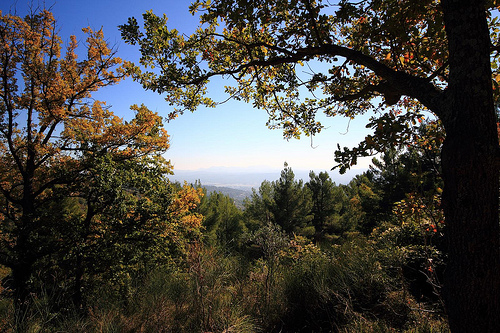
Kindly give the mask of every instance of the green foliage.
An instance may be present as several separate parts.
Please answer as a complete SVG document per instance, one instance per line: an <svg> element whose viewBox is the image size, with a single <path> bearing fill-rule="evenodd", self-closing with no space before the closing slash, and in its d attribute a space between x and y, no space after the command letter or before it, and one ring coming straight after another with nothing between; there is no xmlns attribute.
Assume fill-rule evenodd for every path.
<svg viewBox="0 0 500 333"><path fill-rule="evenodd" d="M252 196L246 200L244 213L245 223L250 229L256 230L258 226L270 222L280 224L287 233L297 233L320 242L327 242L337 241L351 233L360 232L369 236L374 229L386 223L394 224L401 220L415 215L415 209L411 210L411 205L418 204L404 199L413 198L416 194L422 200L421 205L425 204L426 209L435 210L432 217L434 224L443 219L439 212L440 178L435 173L439 168L439 159L428 150L425 155L412 148L398 153L391 150L381 156L383 162L374 159L374 165L369 172L357 176L347 185L335 185L325 171L317 175L311 171L309 180L305 186L295 180L291 168L283 169L280 180L272 182L263 181L258 192L254 190ZM282 221L295 219L295 228L285 228ZM397 214L393 213L397 207Z"/></svg>
<svg viewBox="0 0 500 333"><path fill-rule="evenodd" d="M271 209L275 222L288 232L299 232L302 228L306 227L310 220L310 194L307 188L303 186L302 180L296 181L295 176L291 168L285 163L285 169L281 172L281 176L277 181L273 182L273 200L274 204Z"/></svg>
<svg viewBox="0 0 500 333"><path fill-rule="evenodd" d="M353 231L359 231L367 235L370 234L375 227L382 222L376 215L380 201L378 191L369 173L363 173L363 174L355 176L345 188L348 198L347 208L342 219L342 231L346 232Z"/></svg>
<svg viewBox="0 0 500 333"><path fill-rule="evenodd" d="M64 54L61 54L62 44L54 17L48 10L30 12L24 19L13 15L0 13L1 67L0 140L0 262L12 271L5 284L14 299L17 330L24 331L23 322L29 315L30 302L52 299L50 313L66 310L73 304L77 307L82 306L83 279L89 274L95 283L107 273L106 281L125 280L139 265L139 253L151 238L147 230L150 225L159 223L145 213L154 210L145 203L153 193L169 196L168 191L159 190L161 179L172 168L161 155L169 148L168 136L163 128L161 117L144 106L130 106L136 115L128 121L119 118L102 102L92 99L93 92L116 83L126 76L115 53L105 41L102 32L85 28L86 41L80 44L85 50L83 59L79 60L76 54L79 46L75 36L71 37ZM121 266L127 266L130 271L125 273ZM146 190L142 185L149 185L152 190ZM136 249L132 244L137 239Z"/></svg>
<svg viewBox="0 0 500 333"><path fill-rule="evenodd" d="M138 113L131 122L122 123L99 103L73 110L58 146L43 143L32 184L40 187L32 193L37 200L34 210L22 218L18 187L15 153L27 149L1 146L2 187L1 244L0 260L18 269L11 258L28 253L27 311L19 312L9 296L0 300L0 331L19 331L16 321L23 320L27 331L48 332L208 332L447 332L441 297L441 280L446 252L441 241L444 232L438 152L444 136L440 123L431 122L421 126L423 107L410 98L399 99L392 71L418 76L430 75L436 87L446 80L447 69L441 59L446 53L441 14L434 1L396 7L394 1L340 2L335 17L326 3L310 1L238 2L221 0L212 3L196 1L191 10L206 10L201 18L206 25L189 38L166 28L166 18L145 13L146 32L142 34L134 18L121 28L125 41L141 46L143 66L161 66L162 72L142 73L129 63L127 69L149 89L167 93L168 102L192 110L201 103L212 107L215 102L204 96L206 83L211 76L229 74L236 79L236 87L225 88L234 98L249 101L270 111L269 127L282 127L286 137L299 137L301 128L308 136L323 128L313 117L320 108L330 115L341 114L352 117L372 107L377 96L384 96L386 103L411 108L412 112L389 111L369 122L375 133L356 148L336 154L343 167L348 167L359 156L375 151L385 151L372 169L343 186L334 184L326 172L310 174L309 182L298 181L287 164L276 182L265 181L246 203L242 213L228 196L213 192L201 201L202 190L165 181L171 165L160 156L169 145L159 118L144 107L132 107ZM294 66L324 61L332 68L303 82ZM298 99L304 87L312 91L322 89L321 99ZM397 27L403 14L410 29L404 40ZM16 253L15 242L26 236L29 251ZM19 234L19 221L28 221L29 234ZM384 65L389 79L362 52ZM70 154L61 154L56 148L70 142ZM56 121L53 126L40 124L43 132L58 126L58 121L48 117L44 121ZM2 115L13 121L17 111L4 109ZM410 142L402 151L386 149L396 142L401 147ZM418 28L416 21L435 20L424 28ZM390 32L386 35L372 33L374 28ZM6 278L4 296L12 288ZM390 48L383 45L389 37L394 41ZM0 28L7 32L10 18ZM338 62L337 54L351 61ZM1 278L14 273L6 268ZM217 26L223 17L226 28ZM330 48L335 41L342 45L338 48Z"/></svg>
<svg viewBox="0 0 500 333"><path fill-rule="evenodd" d="M266 180L261 183L258 192L253 188L251 198L244 201L244 212L246 223L249 229L254 231L264 224L273 221L274 217L271 210L274 205L273 193L274 187L272 183Z"/></svg>
<svg viewBox="0 0 500 333"><path fill-rule="evenodd" d="M128 64L127 71L147 89L166 94L166 101L177 108L169 116L174 118L185 110L195 110L200 104L212 107L218 103L208 96L207 85L210 79L220 76L235 80L225 87L230 98L252 102L255 107L266 109L269 115L268 127L281 128L286 138L299 137L301 131L310 136L321 131L323 126L315 117L321 110L328 116L340 115L352 118L369 110L383 111L371 119L367 127L375 129L356 149L337 149L336 158L342 172L357 162L357 156L365 156L397 144L408 144L413 134L413 126L427 110L440 113L433 98L438 98L448 83L447 44L442 8L434 1L397 3L393 0L356 2L344 1L334 4L323 1L265 1L250 3L221 0L217 1L197 1L191 6L192 15L199 14L199 28L190 37L175 29L169 29L166 16L160 17L149 11L143 15L144 30L140 28L137 19L133 18L120 27L123 39L128 43L139 47L141 53L140 66ZM493 37L497 39L499 21L491 17L489 22ZM492 59L492 66L497 69L498 51ZM311 69L306 75L300 68L306 66ZM497 85L496 73L492 82ZM379 103L382 96L386 103Z"/></svg>
<svg viewBox="0 0 500 333"><path fill-rule="evenodd" d="M321 172L317 176L312 170L309 175L310 179L306 186L310 189L313 203L311 211L313 217L312 224L318 229L322 229L325 225L328 218L330 216L335 212L335 204L339 199L335 192L336 187L330 178L327 172Z"/></svg>
<svg viewBox="0 0 500 333"><path fill-rule="evenodd" d="M240 256L228 255L213 247L207 247L199 243L192 245L186 266L177 268L170 266L158 267L132 284L131 297L128 303L119 302L110 290L103 286L89 304L89 315L85 317L71 313L46 322L45 309L42 305L30 320L32 327L38 326L40 332L64 331L73 332L99 331L110 332L130 331L181 332L209 331L214 332L354 332L358 330L364 332L447 332L445 321L433 312L435 308L429 303L418 303L407 288L407 281L401 271L407 261L405 251L400 248L403 244L387 234L375 238L354 237L329 250L323 250L302 237L289 238L275 225L269 225L256 234L253 239L265 255L257 260L244 259ZM5 325L2 330L9 332Z"/></svg>
<svg viewBox="0 0 500 333"><path fill-rule="evenodd" d="M213 245L219 245L223 248L228 249L239 249L242 244L242 237L246 230L242 217L242 213L236 206L234 202L230 197L226 196L219 192L213 192L203 200L199 208L200 212L204 217L203 224L208 242Z"/></svg>
<svg viewBox="0 0 500 333"><path fill-rule="evenodd" d="M381 160L373 159L373 166L369 168L373 175L374 180L383 195L380 204L382 210L390 211L393 204L405 198L405 194L411 192L418 193L424 196L431 196L437 193L442 186L440 158L440 153L444 135L443 130L439 123L435 122L422 122L415 130L412 139L412 144L398 151L393 148L386 150Z"/></svg>
<svg viewBox="0 0 500 333"><path fill-rule="evenodd" d="M168 103L176 107L169 117L174 118L185 110L193 111L200 105L212 107L218 103L207 95L209 81L216 76L233 80L224 88L229 98L251 102L254 107L265 109L269 115L268 127L282 129L285 138L299 138L301 134L313 135L323 129L317 115L354 117L375 110L368 126L375 131L355 148L338 148L335 159L342 173L354 164L359 157L414 143L415 125L425 113L442 122L447 138L442 151L442 173L446 185L443 205L447 218L450 244L448 274L450 292L447 306L455 330L492 330L500 325L494 314L499 313L500 246L498 216L498 134L494 107L498 100L499 20L494 15L499 9L496 1L441 0L407 1L394 0L342 1L333 4L327 1L269 0L265 1L198 0L190 8L193 14L198 13L200 22L197 31L189 36L167 26L167 19L148 12L144 16L144 30L134 18L120 27L124 40L139 47L141 53L140 66L130 64L126 70L146 88L164 94ZM352 206L361 206L359 217L364 220L360 228L366 235L377 225L377 220L363 215L363 203L381 200L369 185L353 197ZM274 220L290 232L307 226L291 220L291 211L272 211ZM380 204L387 206L393 203L389 195ZM445 136L441 133L429 140L438 142ZM283 204L279 193L276 206ZM486 272L479 277L477 271Z"/></svg>
<svg viewBox="0 0 500 333"><path fill-rule="evenodd" d="M254 190L250 199L245 202L245 213L250 225L264 225L269 222L275 223L282 227L286 232L307 233L311 236L315 234L314 227L311 223L312 218L311 214L311 194L308 188L304 186L302 180L296 180L292 169L285 162L285 167L281 173L281 177L277 180L272 182L264 181L259 188L259 193Z"/></svg>

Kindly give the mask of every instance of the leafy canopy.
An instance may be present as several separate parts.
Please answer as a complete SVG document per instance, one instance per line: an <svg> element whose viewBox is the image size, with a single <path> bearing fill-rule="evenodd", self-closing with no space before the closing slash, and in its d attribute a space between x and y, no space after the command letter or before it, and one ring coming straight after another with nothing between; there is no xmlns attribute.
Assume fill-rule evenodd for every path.
<svg viewBox="0 0 500 333"><path fill-rule="evenodd" d="M341 115L352 118L369 110L376 111L386 117L368 124L374 129L382 127L376 135L368 138L358 150L358 154L385 147L383 138L387 138L387 132L400 133L411 129L412 123L421 118L423 110L430 110L440 118L440 100L448 83L447 40L439 1L433 0L418 1L378 0L353 2L345 0L333 3L327 1L303 0L232 1L228 0L208 1L197 0L190 8L192 14L200 13L200 27L189 37L174 29L169 29L166 16L158 16L150 11L144 14L144 30L140 29L137 19L131 17L126 25L119 26L126 43L139 45L142 56L140 62L145 71L131 64L126 68L145 88L164 94L167 101L176 107L169 117L174 118L185 110L193 111L200 105L212 107L219 103L207 95L209 80L216 76L233 79L234 84L225 86L225 92L232 98L253 103L254 107L265 109L269 115L269 128L283 128L285 138L299 137L302 132L309 136L319 132L324 127L315 117L320 110L328 116ZM498 47L492 49L493 85L498 89ZM496 43L499 37L499 19L490 16L491 40ZM338 154L338 161L345 166L355 162L355 154ZM387 118L387 111L403 109L412 111L400 117ZM493 4L488 4L489 9L494 10Z"/></svg>
<svg viewBox="0 0 500 333"><path fill-rule="evenodd" d="M108 166L115 165L143 168L144 172L161 173L156 179L170 171L171 165L161 156L169 147L168 135L163 128L162 118L144 106L133 105L131 109L135 111L135 117L128 122L115 115L103 102L94 100L91 94L101 88L116 84L126 76L119 59L104 39L103 32L85 28L86 41L79 43L73 35L64 51L60 37L57 33L57 24L51 12L45 10L22 17L0 13L0 197L0 264L29 273L30 266L39 258L56 250L59 243L56 230L43 236L52 225L51 218L46 218L48 206L58 207L65 197L78 197L91 201L95 184L105 171L109 177L113 174L111 169L96 171L102 160L109 160ZM18 284L16 292L21 293L26 284L22 281L13 281ZM89 218L94 218L97 213L89 208L86 213ZM97 186L104 197L105 188Z"/></svg>

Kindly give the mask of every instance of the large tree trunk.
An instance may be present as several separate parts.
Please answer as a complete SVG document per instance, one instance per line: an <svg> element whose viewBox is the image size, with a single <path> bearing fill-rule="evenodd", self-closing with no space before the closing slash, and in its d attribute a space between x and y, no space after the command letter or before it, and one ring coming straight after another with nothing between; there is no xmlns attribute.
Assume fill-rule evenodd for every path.
<svg viewBox="0 0 500 333"><path fill-rule="evenodd" d="M500 328L500 230L498 216L499 174L498 159L498 140L491 83L491 72L489 56L490 42L484 7L478 1L462 0L442 0L449 46L449 83L443 103L442 119L447 135L442 152L442 164L445 187L443 202L446 219L449 258L446 270L444 296L452 332L498 332Z"/></svg>

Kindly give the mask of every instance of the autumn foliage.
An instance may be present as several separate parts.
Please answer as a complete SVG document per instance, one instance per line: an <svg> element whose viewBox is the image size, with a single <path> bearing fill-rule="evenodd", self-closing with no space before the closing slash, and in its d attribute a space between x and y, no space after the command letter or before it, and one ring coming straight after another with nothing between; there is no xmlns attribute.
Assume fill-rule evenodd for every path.
<svg viewBox="0 0 500 333"><path fill-rule="evenodd" d="M95 281L112 281L117 290L125 288L132 273L138 274L146 268L148 263L170 260L173 253L181 254L188 239L196 239L201 219L191 214L198 200L198 193L187 186L177 192L168 185L164 176L172 171L170 164L162 155L169 148L169 138L163 126L161 117L144 106L130 106L136 115L129 121L115 115L105 103L92 99L92 93L104 87L114 85L125 77L121 60L108 45L101 30L83 29L86 40L80 43L73 35L64 51L53 14L44 10L23 18L8 14L0 16L0 195L2 203L0 209L0 263L12 270L7 285L12 292L18 323L27 315L34 298L39 297L43 288L60 294L66 301L51 305L66 308L70 302L81 307L99 284ZM61 289L62 277L65 287Z"/></svg>
<svg viewBox="0 0 500 333"><path fill-rule="evenodd" d="M201 106L214 107L218 103L209 92L209 82L214 78L228 79L224 90L229 98L243 101L266 111L269 116L268 127L281 129L285 138L299 138L302 133L308 136L320 132L325 126L320 114L352 118L373 111L369 125L375 132L354 148L337 148L335 159L342 172L356 164L358 158L397 146L412 144L411 133L414 123L424 115L429 115L440 121L446 133L441 152L443 181L442 207L446 217L449 248L445 298L453 331L491 331L499 327L500 245L498 217L499 160L495 108L498 104L499 33L498 6L497 1L437 0L412 1L396 0L340 1L336 2L308 0L274 0L251 2L224 0L198 0L190 6L191 13L199 16L199 28L189 36L167 26L167 16L159 16L150 11L143 14L144 30L134 16L120 27L123 39L140 50L142 56L138 64L127 66L127 71L147 89L166 95L166 101L175 108L170 117Z"/></svg>
<svg viewBox="0 0 500 333"><path fill-rule="evenodd" d="M84 41L72 35L64 48L53 15L45 9L22 18L0 12L0 260L2 280L1 331L63 331L284 332L337 331L341 332L432 331L448 332L446 318L452 331L491 331L499 327L500 247L498 216L498 126L494 107L498 105L499 21L493 15L499 8L495 1L435 0L420 1L390 0L348 1L283 0L263 1L197 0L190 7L192 14L199 13L200 26L190 37L167 27L167 17L145 12L143 32L134 17L119 28L126 43L139 46L141 57L138 65L122 61L104 39L102 30L83 29ZM166 178L173 168L164 156L170 144L160 116L143 105L131 105L132 119L120 119L104 102L93 100L93 93L130 75L147 89L163 94L172 107L169 119L202 106L214 107L219 103L208 94L208 82L215 77L231 78L234 84L223 87L229 98L250 102L269 113L268 128L281 128L286 139L315 135L325 128L316 115L355 117L373 111L367 126L373 130L356 148L338 148L334 158L342 172L356 164L358 157L381 153L370 170L345 185L335 185L326 173L310 173L310 181L295 180L293 170L286 165L278 181L263 183L238 210L231 199L219 194L208 195L198 186L171 184Z"/></svg>

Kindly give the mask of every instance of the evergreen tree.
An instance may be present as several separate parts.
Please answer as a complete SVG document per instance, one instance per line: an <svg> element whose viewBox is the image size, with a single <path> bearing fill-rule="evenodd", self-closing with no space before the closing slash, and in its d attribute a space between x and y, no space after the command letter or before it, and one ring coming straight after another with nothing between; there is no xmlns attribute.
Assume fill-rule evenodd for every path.
<svg viewBox="0 0 500 333"><path fill-rule="evenodd" d="M319 230L323 229L329 216L333 214L335 207L335 202L334 191L335 185L327 172L320 172L317 176L312 170L309 174L310 180L306 185L311 192L312 202L312 208L311 212L313 216L312 222L316 229Z"/></svg>
<svg viewBox="0 0 500 333"><path fill-rule="evenodd" d="M307 188L303 187L303 180L296 181L293 170L285 163L284 168L281 173L280 179L272 183L274 188L273 192L274 206L272 207L272 211L275 222L283 228L283 230L290 233L299 231L303 228L306 227L311 218L309 214L310 213L311 203L310 194Z"/></svg>
<svg viewBox="0 0 500 333"><path fill-rule="evenodd" d="M244 214L246 225L251 231L256 231L260 227L275 220L272 211L275 204L274 202L273 195L274 188L272 183L266 180L261 183L258 191L252 188L252 194L249 199L245 199L244 204Z"/></svg>
<svg viewBox="0 0 500 333"><path fill-rule="evenodd" d="M240 248L241 238L246 229L243 223L242 213L236 206L233 199L219 192L211 192L200 207L200 213L204 216L203 223L208 240L208 242L214 245L219 245L224 248L229 249L235 249Z"/></svg>
<svg viewBox="0 0 500 333"><path fill-rule="evenodd" d="M386 220L390 219L395 203L406 198L407 194L412 193L422 197L429 197L435 195L443 186L441 177L440 154L441 147L444 136L444 132L438 122L431 121L422 123L413 134L412 145L408 145L405 149L397 150L393 148L389 148L382 155L380 159L374 158L373 163L369 171L373 178L374 188L376 192L381 196L380 201L379 210L377 214L380 220Z"/></svg>
<svg viewBox="0 0 500 333"><path fill-rule="evenodd" d="M447 309L453 331L493 331L500 326L500 226L498 222L499 160L495 105L498 95L500 22L495 16L499 8L497 1L443 0L407 1L392 0L342 1L331 3L327 1L257 1L199 0L190 8L193 13L200 12L200 27L189 37L175 29L167 28L167 19L149 12L144 15L145 31L140 31L138 21L133 18L120 28L127 43L138 45L142 53L141 65L147 68L144 73L136 65L128 68L146 88L165 95L168 102L179 107L169 115L173 118L185 110L195 110L199 105L216 106L216 101L207 96L209 79L218 76L232 78L234 83L225 85L225 90L229 97L253 103L254 107L264 108L270 116L268 124L271 128L282 128L287 138L318 133L324 127L315 116L322 111L328 116L343 115L351 118L375 110L380 116L374 125L381 130L369 136L357 147L335 152L342 171L355 164L358 156L366 155L387 145L409 144L406 134L412 130L408 124L416 119L423 108L436 115L446 128L446 139L442 151L442 170L444 183L443 206L447 222L447 238L450 242L447 271ZM310 66L309 76L298 66Z"/></svg>

